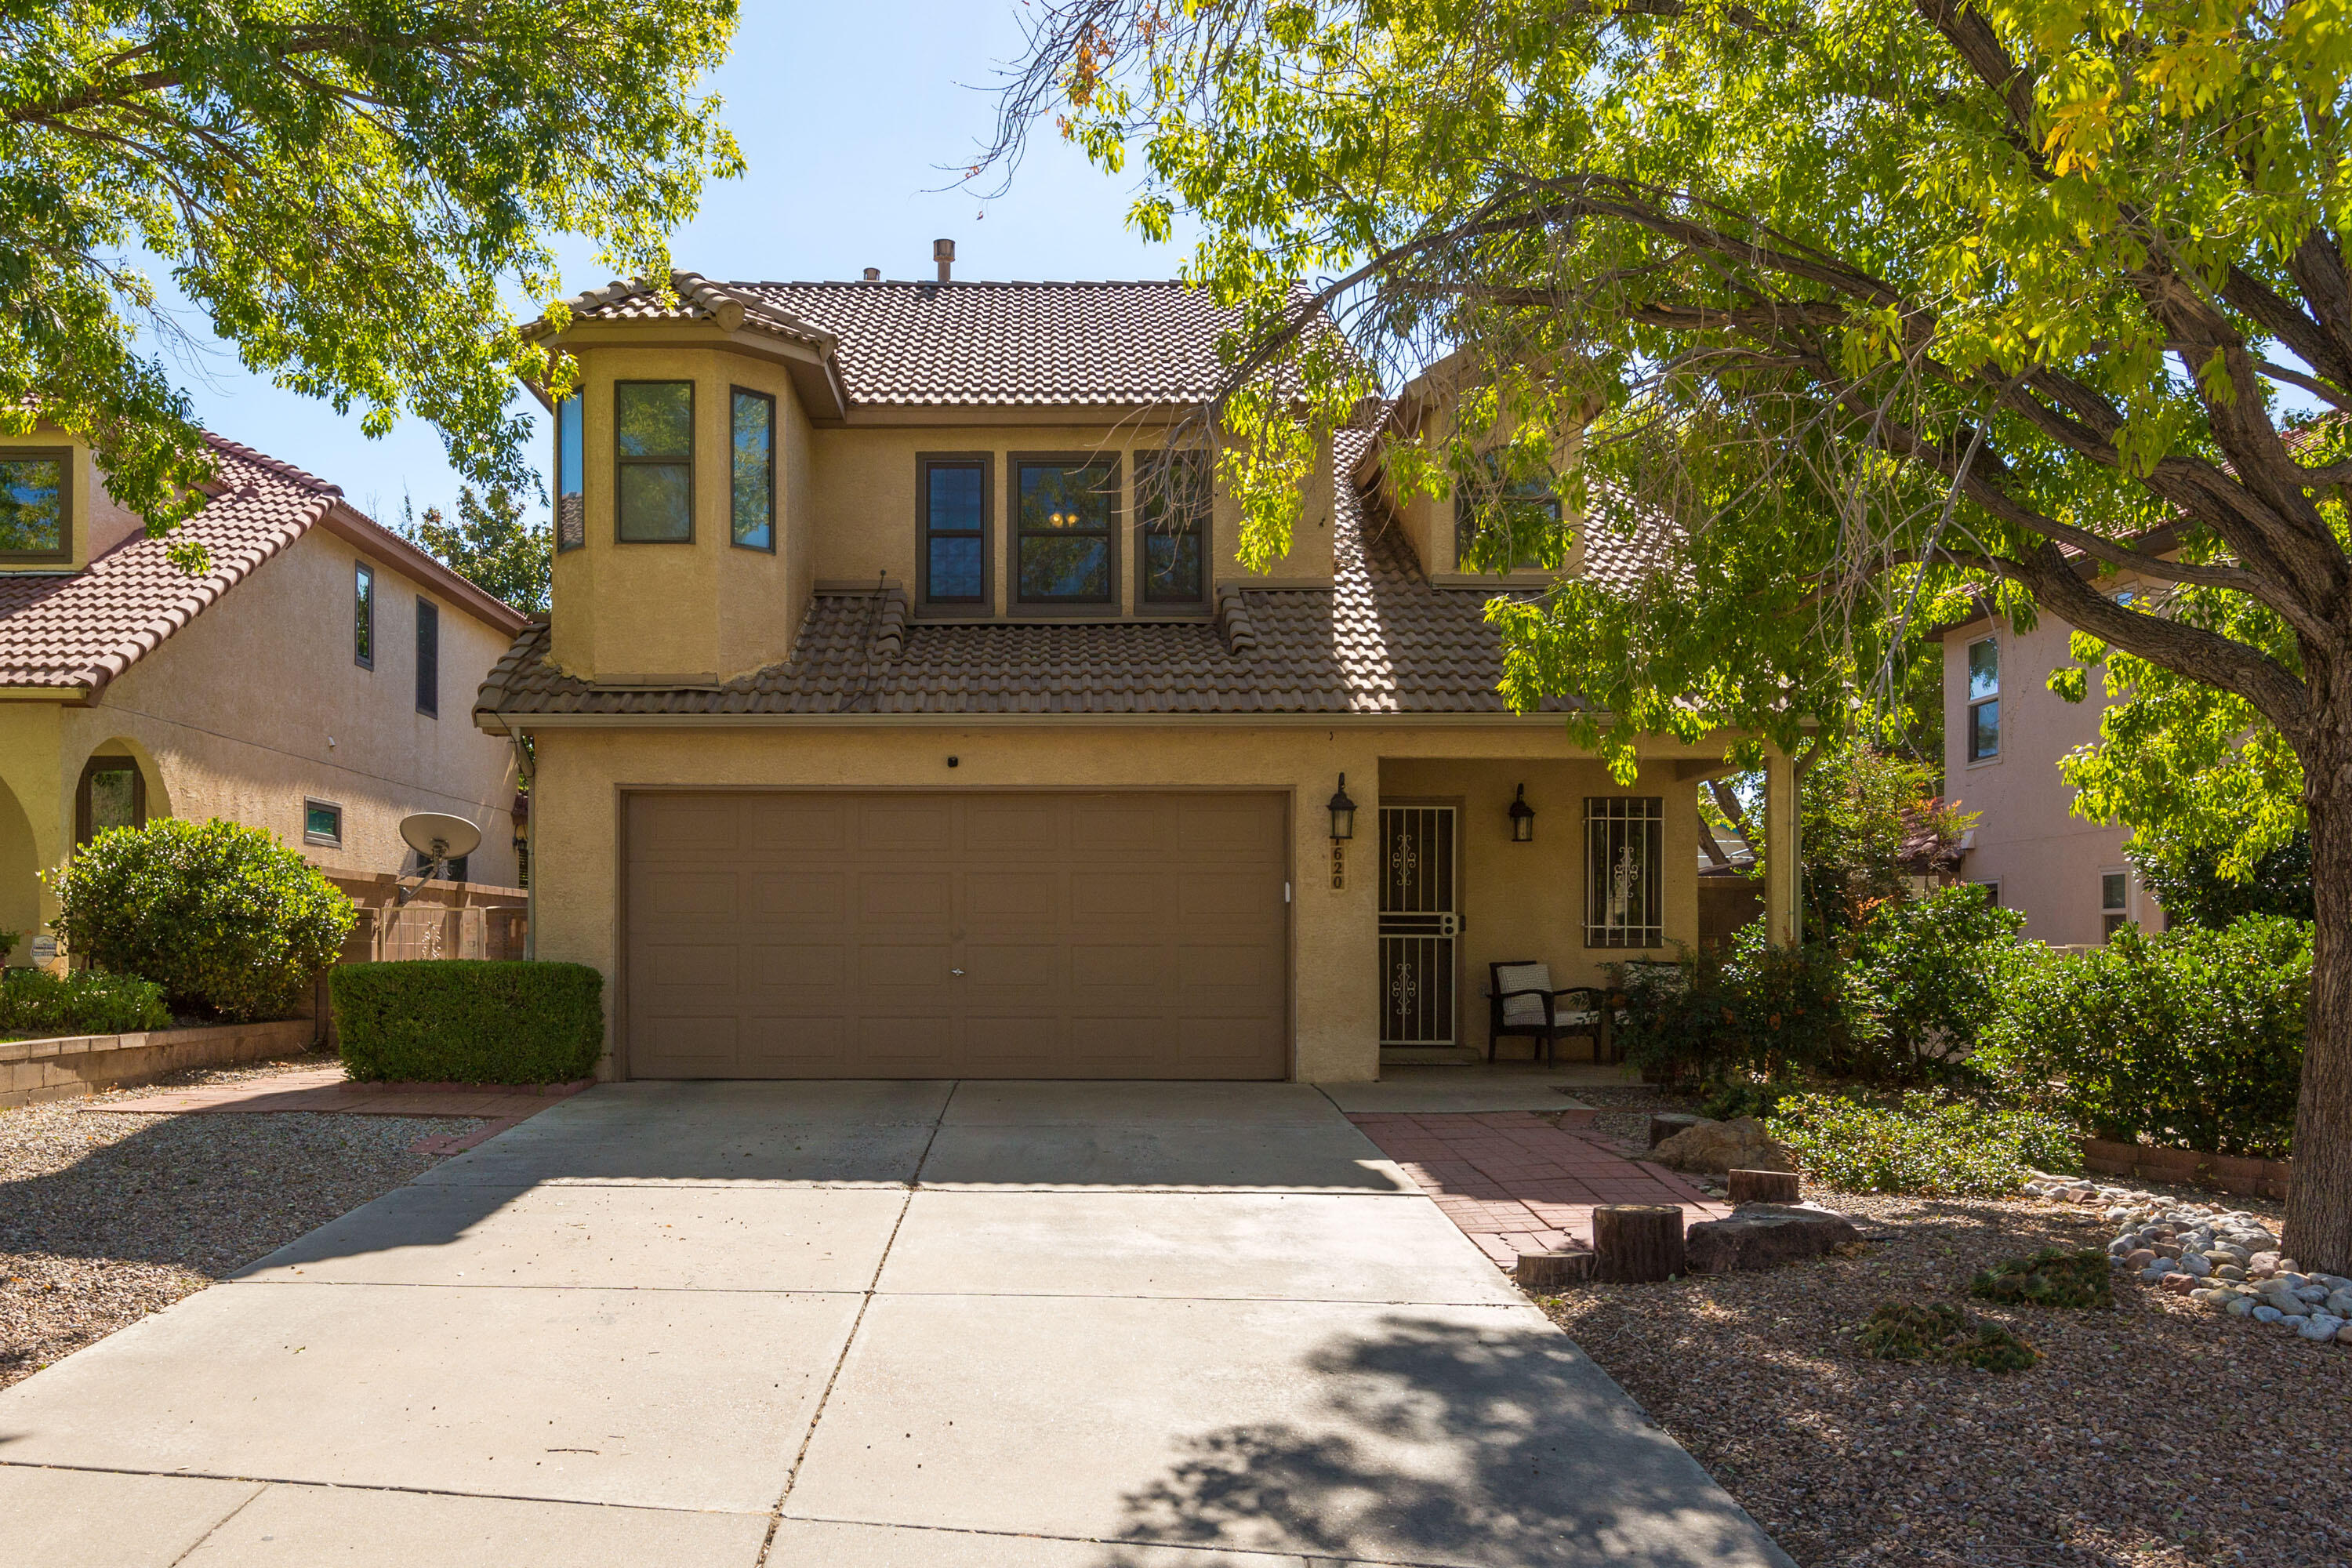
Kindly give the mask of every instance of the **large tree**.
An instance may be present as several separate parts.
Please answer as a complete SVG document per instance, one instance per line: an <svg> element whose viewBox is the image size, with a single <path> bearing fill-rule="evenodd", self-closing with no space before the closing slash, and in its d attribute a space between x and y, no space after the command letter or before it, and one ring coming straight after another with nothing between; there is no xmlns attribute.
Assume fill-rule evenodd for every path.
<svg viewBox="0 0 2352 1568"><path fill-rule="evenodd" d="M523 504L502 487L480 496L469 486L459 489L454 522L439 507L428 507L419 515L405 499L399 531L413 543L482 589L528 615L545 618L551 607L551 531L548 523L525 521Z"/></svg>
<svg viewBox="0 0 2352 1568"><path fill-rule="evenodd" d="M141 268L151 258L249 368L344 411L357 405L371 435L410 415L437 427L457 468L480 483L530 486L529 424L509 407L517 377L562 376L516 329L509 303L555 296L554 236L586 237L618 272L665 275L665 232L694 211L703 179L738 171L740 156L697 84L726 56L737 8L727 0L0 0L0 423L19 432L42 416L89 437L118 498L163 530L185 511L206 459L171 362L184 335Z"/></svg>
<svg viewBox="0 0 2352 1568"><path fill-rule="evenodd" d="M1679 526L1680 556L1632 595L1570 583L1539 605L1498 608L1513 696L1579 690L1614 718L1580 721L1622 761L1627 732L1738 724L1794 744L1807 721L1838 722L1921 598L1974 584L2009 617L2053 613L2103 644L2242 702L2275 730L2303 768L2319 930L2288 1237L2304 1263L2352 1270L2352 581L2344 503L2352 459L2326 441L2288 440L2281 398L2352 408L2352 207L2346 78L2352 43L2343 0L1060 0L1038 7L1029 58L1006 84L1003 136L981 164L1008 167L1029 127L1047 116L1109 167L1141 147L1140 223L1162 233L1180 208L1203 228L1195 276L1248 307L1220 417L1246 437L1227 469L1251 494L1245 546L1262 558L1287 542L1283 495L1318 423L1333 423L1376 370L1441 368L1470 413L1444 439L1399 444L1390 468L1434 491L1545 458L1589 503L1588 528L1647 510ZM2117 599L2114 574L2212 594L2281 628L2271 639L2228 616L2169 614L2165 594ZM1500 559L1512 513L1486 503Z"/></svg>

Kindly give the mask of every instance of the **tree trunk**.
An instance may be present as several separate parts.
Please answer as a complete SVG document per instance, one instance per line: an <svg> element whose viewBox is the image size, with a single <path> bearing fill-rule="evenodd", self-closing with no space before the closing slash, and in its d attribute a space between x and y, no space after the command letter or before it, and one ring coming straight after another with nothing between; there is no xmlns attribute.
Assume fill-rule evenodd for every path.
<svg viewBox="0 0 2352 1568"><path fill-rule="evenodd" d="M2315 924L2311 994L2293 1154L2293 1173L2283 1239L2285 1248L2304 1268L2352 1274L2352 744L2297 747L2305 770Z"/></svg>
<svg viewBox="0 0 2352 1568"><path fill-rule="evenodd" d="M1798 1173L1762 1170L1733 1169L1727 1173L1728 1200L1735 1205L1749 1203L1795 1204L1801 1201L1800 1180Z"/></svg>
<svg viewBox="0 0 2352 1568"><path fill-rule="evenodd" d="M1607 1282L1655 1282L1684 1272L1685 1255L1683 1210L1677 1205L1617 1205L1597 1206L1593 1211L1597 1278Z"/></svg>

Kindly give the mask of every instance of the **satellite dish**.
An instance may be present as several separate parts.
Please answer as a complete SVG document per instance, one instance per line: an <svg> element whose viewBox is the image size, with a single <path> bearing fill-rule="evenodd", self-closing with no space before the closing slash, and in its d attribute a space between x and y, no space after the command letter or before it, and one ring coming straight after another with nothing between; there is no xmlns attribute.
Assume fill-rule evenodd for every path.
<svg viewBox="0 0 2352 1568"><path fill-rule="evenodd" d="M482 835L478 827L470 820L449 814L425 812L404 816L398 827L403 839L426 861L440 862L467 857L480 843Z"/></svg>

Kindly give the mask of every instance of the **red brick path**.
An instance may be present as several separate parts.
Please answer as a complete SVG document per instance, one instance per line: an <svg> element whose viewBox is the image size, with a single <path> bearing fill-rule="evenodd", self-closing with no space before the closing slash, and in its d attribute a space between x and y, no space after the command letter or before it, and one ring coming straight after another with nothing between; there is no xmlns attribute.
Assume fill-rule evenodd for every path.
<svg viewBox="0 0 2352 1568"><path fill-rule="evenodd" d="M1681 1175L1655 1163L1628 1159L1612 1142L1578 1124L1579 1112L1569 1111L1559 1127L1535 1112L1416 1114L1360 1113L1349 1119L1502 1268L1512 1268L1519 1253L1554 1250L1571 1241L1591 1245L1591 1211L1596 1205L1619 1203L1680 1204L1687 1222L1727 1216L1730 1205L1708 1200Z"/></svg>

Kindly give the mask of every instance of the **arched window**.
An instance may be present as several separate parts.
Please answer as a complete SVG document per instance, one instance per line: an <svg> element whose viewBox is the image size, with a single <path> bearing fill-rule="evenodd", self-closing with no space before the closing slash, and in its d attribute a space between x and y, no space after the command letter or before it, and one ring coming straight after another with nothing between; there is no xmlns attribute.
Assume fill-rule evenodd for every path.
<svg viewBox="0 0 2352 1568"><path fill-rule="evenodd" d="M99 833L116 827L142 826L146 820L144 781L136 760L127 755L92 756L86 763L77 789L77 846L87 844Z"/></svg>

